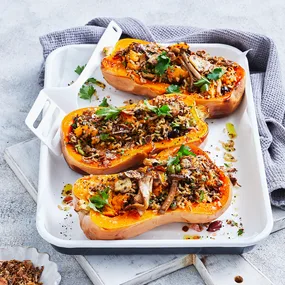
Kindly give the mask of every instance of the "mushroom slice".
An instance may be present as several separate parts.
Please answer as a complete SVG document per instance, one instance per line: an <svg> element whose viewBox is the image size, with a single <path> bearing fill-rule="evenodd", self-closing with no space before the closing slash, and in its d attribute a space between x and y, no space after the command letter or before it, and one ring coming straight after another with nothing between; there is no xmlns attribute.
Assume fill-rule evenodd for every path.
<svg viewBox="0 0 285 285"><path fill-rule="evenodd" d="M207 61L201 57L194 54L189 56L189 60L193 66L197 69L198 72L205 72L210 70L212 66L212 64L208 61Z"/></svg>
<svg viewBox="0 0 285 285"><path fill-rule="evenodd" d="M144 174L136 170L130 170L128 171L127 171L124 173L126 177L130 178L139 179L143 178L144 175L142 175Z"/></svg>
<svg viewBox="0 0 285 285"><path fill-rule="evenodd" d="M127 193L128 192L132 189L132 183L130 179L128 178L124 178L126 179L121 179L115 182L115 189L114 187L115 192Z"/></svg>
<svg viewBox="0 0 285 285"><path fill-rule="evenodd" d="M200 73L199 73L189 60L189 59L185 52L183 52L182 55L183 60L188 71L189 73L191 72L199 81L202 77Z"/></svg>
<svg viewBox="0 0 285 285"><path fill-rule="evenodd" d="M173 180L171 184L170 190L168 195L166 199L161 207L159 212L160 214L164 214L168 209L173 201L177 191L178 185L178 180Z"/></svg>
<svg viewBox="0 0 285 285"><path fill-rule="evenodd" d="M142 196L144 200L144 206L146 210L149 206L149 203L150 195L152 192L153 181L153 177L150 175L148 175L140 179L138 184L139 186L139 190L142 195Z"/></svg>

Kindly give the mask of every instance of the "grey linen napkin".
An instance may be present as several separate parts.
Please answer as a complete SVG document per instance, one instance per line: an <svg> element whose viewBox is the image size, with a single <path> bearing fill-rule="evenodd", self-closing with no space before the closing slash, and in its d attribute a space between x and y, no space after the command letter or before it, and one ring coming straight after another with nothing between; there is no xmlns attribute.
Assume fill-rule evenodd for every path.
<svg viewBox="0 0 285 285"><path fill-rule="evenodd" d="M206 30L194 27L180 26L146 26L138 20L131 18L122 18L120 19L114 19L123 30L123 37L127 37L138 38L150 41L165 42L174 42L185 41L191 43L221 43L231 45L243 51L251 49L248 55L257 118L261 144L266 171L267 181L272 204L285 210L285 94L282 86L280 64L278 58L276 46L270 38L256 34L225 29L220 29ZM54 50L62 46L73 44L86 44L97 43L112 18L95 18L85 26L54 32L41 37L40 39L43 49L44 60ZM44 74L43 69L40 76L40 83L43 83Z"/></svg>

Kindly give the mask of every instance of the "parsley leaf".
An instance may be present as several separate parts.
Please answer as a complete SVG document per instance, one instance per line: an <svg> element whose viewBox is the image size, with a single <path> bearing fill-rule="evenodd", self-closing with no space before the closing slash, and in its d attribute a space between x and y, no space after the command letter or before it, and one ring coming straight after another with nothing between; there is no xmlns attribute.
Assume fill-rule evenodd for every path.
<svg viewBox="0 0 285 285"><path fill-rule="evenodd" d="M168 105L164 105L159 108L156 106L151 105L147 100L144 100L144 104L148 107L147 108L157 114L157 116L171 116L170 111L170 107Z"/></svg>
<svg viewBox="0 0 285 285"><path fill-rule="evenodd" d="M95 88L93 86L83 85L80 90L79 93L79 97L82 99L88 100L92 101L91 100L92 95L96 92Z"/></svg>
<svg viewBox="0 0 285 285"><path fill-rule="evenodd" d="M170 64L170 59L167 55L165 51L163 51L157 58L157 64L155 66L154 70L156 74L163 75L169 66Z"/></svg>
<svg viewBox="0 0 285 285"><path fill-rule="evenodd" d="M240 228L237 232L238 236L240 236L244 233L244 229L242 228Z"/></svg>
<svg viewBox="0 0 285 285"><path fill-rule="evenodd" d="M174 165L178 165L180 161L180 158L184 156L190 156L188 155L196 156L196 154L192 152L188 146L182 145L181 146L177 153L175 157L169 157L169 158L167 162L168 169L170 169L170 166Z"/></svg>
<svg viewBox="0 0 285 285"><path fill-rule="evenodd" d="M207 78L203 77L201 79L195 82L194 83L195 86L200 87L205 84L210 84L210 82Z"/></svg>
<svg viewBox="0 0 285 285"><path fill-rule="evenodd" d="M177 153L177 154L179 157L193 155L191 156L196 156L196 154L189 150L191 149L187 146L183 145L182 144L178 152Z"/></svg>
<svg viewBox="0 0 285 285"><path fill-rule="evenodd" d="M215 80L215 81L221 78L222 76L225 72L225 70L220 67L219 68L215 68L212 72L207 75L207 78L210 80Z"/></svg>
<svg viewBox="0 0 285 285"><path fill-rule="evenodd" d="M100 140L103 141L107 141L109 138L109 134L105 133L101 133L103 134L100 134Z"/></svg>
<svg viewBox="0 0 285 285"><path fill-rule="evenodd" d="M105 205L109 205L108 202L109 195L108 193L110 189L109 187L106 187L104 190L99 192L95 195L91 197L90 197L89 201L90 199L89 207L96 211L100 212Z"/></svg>
<svg viewBox="0 0 285 285"><path fill-rule="evenodd" d="M96 85L102 88L103 89L105 89L106 85L103 83L92 77L92 78L87 79L86 83L91 83Z"/></svg>
<svg viewBox="0 0 285 285"><path fill-rule="evenodd" d="M200 195L199 199L200 197L199 201L202 202L204 199L204 193L205 192L201 191L199 197Z"/></svg>
<svg viewBox="0 0 285 285"><path fill-rule="evenodd" d="M99 103L100 108L101 107L109 107L109 102L108 104L107 99L108 98L104 97L100 105Z"/></svg>
<svg viewBox="0 0 285 285"><path fill-rule="evenodd" d="M110 107L103 107L99 109L96 111L96 115L100 116L101 117L105 117L105 120L111 119L115 119L119 115L122 110L119 108L112 106L108 106Z"/></svg>
<svg viewBox="0 0 285 285"><path fill-rule="evenodd" d="M74 71L79 75L81 74L84 69L86 65L80 66L78 65Z"/></svg>
<svg viewBox="0 0 285 285"><path fill-rule="evenodd" d="M173 84L169 86L168 86L166 90L166 93L180 93L180 87L177 85L173 85Z"/></svg>

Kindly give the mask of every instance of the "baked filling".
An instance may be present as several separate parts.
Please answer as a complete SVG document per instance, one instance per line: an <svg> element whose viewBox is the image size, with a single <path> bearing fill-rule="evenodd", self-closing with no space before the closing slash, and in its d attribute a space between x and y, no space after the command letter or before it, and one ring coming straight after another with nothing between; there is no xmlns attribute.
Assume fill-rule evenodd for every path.
<svg viewBox="0 0 285 285"><path fill-rule="evenodd" d="M117 175L101 176L97 180L87 179L81 181L83 189L88 189L88 197L83 199L79 199L76 206L76 211L84 211L88 212L92 209L101 213L106 216L112 217L128 213L138 214L142 215L146 210L151 210L160 214L178 209L190 209L199 203L211 203L215 202L218 207L221 206L220 200L223 194L221 190L224 184L224 177L221 171L206 155L199 153L196 154L187 146L182 145L174 157L169 157L166 161L159 160L155 157L145 159L144 163L145 167L140 168L137 170L130 170Z"/></svg>
<svg viewBox="0 0 285 285"><path fill-rule="evenodd" d="M211 56L203 50L195 52L191 51L189 46L185 43L179 43L165 47L152 42L147 44L133 42L127 48L117 51L113 58L116 61L120 62L126 69L128 76L137 82L141 84L153 82L158 84L158 82L171 84L165 91L167 93L195 93L199 97L207 99L221 97L232 91L240 79L240 75L237 72L238 64L222 57Z"/></svg>
<svg viewBox="0 0 285 285"><path fill-rule="evenodd" d="M68 144L71 144L76 152L82 155L82 160L87 163L97 162L99 165L108 166L111 161L117 159L124 154L126 150L136 148L148 144L165 141L184 136L189 133L195 135L201 128L193 114L195 106L189 106L182 101L178 96L159 96L150 101L145 100L128 106L127 108L119 108L111 106L101 107L97 109L88 109L81 114L74 117L68 137Z"/></svg>

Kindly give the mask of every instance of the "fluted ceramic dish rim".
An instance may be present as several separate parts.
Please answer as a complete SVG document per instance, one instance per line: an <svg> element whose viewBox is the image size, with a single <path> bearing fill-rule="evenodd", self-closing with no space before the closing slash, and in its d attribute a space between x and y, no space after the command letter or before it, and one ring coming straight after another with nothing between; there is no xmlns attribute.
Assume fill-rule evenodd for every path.
<svg viewBox="0 0 285 285"><path fill-rule="evenodd" d="M0 261L13 260L13 259L22 261L25 260L31 260L34 266L44 266L44 268L40 281L43 282L43 285L56 285L60 284L61 276L58 271L58 267L56 263L50 260L50 254L46 253L39 252L36 248L30 247L23 247L17 246L19 247L0 247Z"/></svg>

